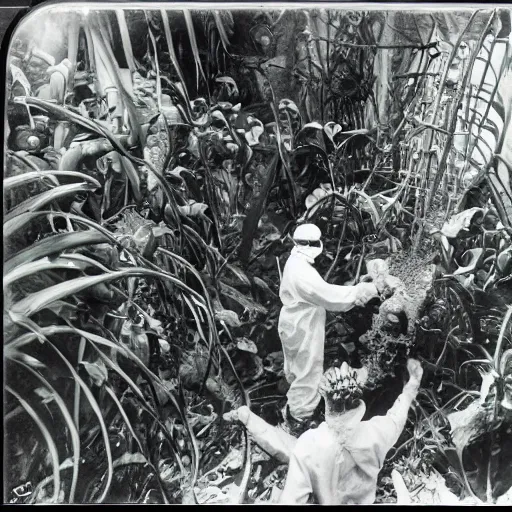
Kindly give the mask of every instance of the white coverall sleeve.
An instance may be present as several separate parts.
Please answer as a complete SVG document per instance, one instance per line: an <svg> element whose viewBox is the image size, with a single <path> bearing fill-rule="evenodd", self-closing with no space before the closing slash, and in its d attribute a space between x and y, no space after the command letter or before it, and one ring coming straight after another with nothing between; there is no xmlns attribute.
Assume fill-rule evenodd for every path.
<svg viewBox="0 0 512 512"><path fill-rule="evenodd" d="M296 284L298 293L308 302L321 307L328 311L337 312L343 312L348 311L358 304L364 304L371 298L368 294L369 283L360 283L354 286L345 286L329 284L325 281L315 269L311 268L311 271L301 275ZM377 296L377 292L375 288L375 296Z"/></svg>
<svg viewBox="0 0 512 512"><path fill-rule="evenodd" d="M278 504L307 504L313 490L308 467L305 460L306 455L301 448L301 440L300 437L290 458L287 475L284 488L278 500Z"/></svg>
<svg viewBox="0 0 512 512"><path fill-rule="evenodd" d="M380 466L383 465L386 455L398 440L405 426L407 419L409 409L418 392L418 386L409 383L404 386L403 391L394 403L385 416L379 416L372 418L376 433L376 448Z"/></svg>

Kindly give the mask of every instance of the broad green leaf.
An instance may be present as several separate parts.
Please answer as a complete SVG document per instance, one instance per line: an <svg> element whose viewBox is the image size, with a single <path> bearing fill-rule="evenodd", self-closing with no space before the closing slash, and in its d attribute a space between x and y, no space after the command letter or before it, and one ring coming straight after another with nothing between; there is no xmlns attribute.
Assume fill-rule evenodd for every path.
<svg viewBox="0 0 512 512"><path fill-rule="evenodd" d="M4 355L5 359L9 359L19 361L23 363L32 368L36 368L41 369L46 368L46 365L34 357L30 355L20 351L16 348L8 345L4 349ZM35 333L33 337L36 337Z"/></svg>
<svg viewBox="0 0 512 512"><path fill-rule="evenodd" d="M98 187L95 185L84 183L75 184L62 185L41 193L24 201L6 214L4 220L6 222L23 213L35 211L42 208L45 205L63 197L76 194L80 192L86 192L94 190Z"/></svg>
<svg viewBox="0 0 512 512"><path fill-rule="evenodd" d="M161 353L166 354L170 352L170 349L171 347L168 341L164 339L161 338L157 341L159 341L159 345Z"/></svg>
<svg viewBox="0 0 512 512"><path fill-rule="evenodd" d="M260 136L265 132L264 127L262 123L258 120L251 116L248 116L248 123L251 125L249 130L245 130L245 138L249 146L254 146L259 144L259 140Z"/></svg>
<svg viewBox="0 0 512 512"><path fill-rule="evenodd" d="M256 344L251 340L245 337L244 337L237 339L237 347L239 350L256 354L258 353L258 350Z"/></svg>
<svg viewBox="0 0 512 512"><path fill-rule="evenodd" d="M86 289L111 280L130 275L130 270L124 270L96 276L88 276L72 279L49 287L43 290L31 294L19 301L10 308L10 312L16 315L20 315L23 317L29 317L49 305L56 301L83 291Z"/></svg>
<svg viewBox="0 0 512 512"><path fill-rule="evenodd" d="M226 268L230 270L240 281L242 283L250 287L251 283L249 279L245 273L237 266L232 264L227 263Z"/></svg>
<svg viewBox="0 0 512 512"><path fill-rule="evenodd" d="M483 214L484 212L482 208L475 207L465 210L450 217L445 223L442 228L441 233L448 238L457 238L461 232L466 232L471 226L473 221L477 218L483 218Z"/></svg>
<svg viewBox="0 0 512 512"><path fill-rule="evenodd" d="M367 195L364 191L354 188L353 190L356 194L361 196L365 200L368 207L373 220L374 226L378 226L381 220L381 217L374 202L371 197ZM393 202L389 204L394 204Z"/></svg>
<svg viewBox="0 0 512 512"><path fill-rule="evenodd" d="M7 191L17 186L24 185L31 182L45 178L47 178L52 181L55 185L59 186L59 183L55 176L62 176L60 175L75 177L90 182L98 188L102 185L94 178L84 173L72 171L42 170L44 171L40 171L28 172L23 174L6 178L3 180L4 191Z"/></svg>
<svg viewBox="0 0 512 512"><path fill-rule="evenodd" d="M15 357L16 352L14 351L34 341L39 336L34 332L27 332L15 339L6 343L4 347L4 357ZM41 334L46 337L50 337L54 335L65 334L69 334L75 332L73 329L67 326L49 326L40 328Z"/></svg>
<svg viewBox="0 0 512 512"><path fill-rule="evenodd" d="M22 264L36 260L54 254L79 247L107 242L109 241L107 237L98 231L92 229L85 231L64 233L51 236L33 244L20 252L5 262L4 269L4 274L8 274Z"/></svg>
<svg viewBox="0 0 512 512"><path fill-rule="evenodd" d="M68 259L64 256L53 259L46 257L25 264L21 264L12 271L4 275L3 283L5 288L15 281L35 273L48 270L59 269L77 270L82 271L91 265L84 261L75 260Z"/></svg>
<svg viewBox="0 0 512 512"><path fill-rule="evenodd" d="M177 207L180 213L185 216L189 217L193 217L202 216L208 208L208 205L204 203L200 203L193 200L190 200L187 205ZM166 205L166 209L167 209L169 205Z"/></svg>
<svg viewBox="0 0 512 512"><path fill-rule="evenodd" d="M218 320L225 323L231 327L238 327L242 325L237 315L234 311L222 309L223 310L216 311L215 316Z"/></svg>
<svg viewBox="0 0 512 512"><path fill-rule="evenodd" d="M239 291L232 287L220 281L220 292L227 297L228 297L237 302L242 306L250 311L256 313L265 314L269 311L263 306L244 294L240 293Z"/></svg>
<svg viewBox="0 0 512 512"><path fill-rule="evenodd" d="M258 277L254 276L256 277L253 277L254 284L266 292L272 294L270 295L275 295L275 294L270 288L266 282Z"/></svg>

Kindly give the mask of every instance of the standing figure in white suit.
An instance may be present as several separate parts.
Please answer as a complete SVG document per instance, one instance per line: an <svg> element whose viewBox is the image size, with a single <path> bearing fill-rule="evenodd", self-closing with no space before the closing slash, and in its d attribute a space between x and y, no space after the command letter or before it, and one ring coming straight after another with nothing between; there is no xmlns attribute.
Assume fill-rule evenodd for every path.
<svg viewBox="0 0 512 512"><path fill-rule="evenodd" d="M284 268L279 294L283 305L280 313L278 329L283 348L285 376L290 386L287 396L287 404L283 410L284 424L292 433L297 434L305 429L321 399L318 389L323 373L326 311L341 312L349 311L355 306L363 306L369 301L379 295L374 283L360 283L353 286L341 286L327 283L313 266L316 257L320 255L323 249L320 230L315 224L304 224L297 227L293 235L294 246Z"/></svg>

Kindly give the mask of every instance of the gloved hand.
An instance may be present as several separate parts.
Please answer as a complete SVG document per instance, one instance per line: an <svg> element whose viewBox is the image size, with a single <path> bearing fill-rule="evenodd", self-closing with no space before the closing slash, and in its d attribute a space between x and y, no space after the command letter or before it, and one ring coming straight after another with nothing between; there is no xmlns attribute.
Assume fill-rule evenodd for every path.
<svg viewBox="0 0 512 512"><path fill-rule="evenodd" d="M356 306L364 306L368 302L373 299L379 297L379 293L374 283L368 282L364 282L356 285L357 289L357 293Z"/></svg>
<svg viewBox="0 0 512 512"><path fill-rule="evenodd" d="M238 421L245 425L248 423L251 413L250 408L246 406L242 406L236 409L235 409L223 414L223 419L227 422L234 422Z"/></svg>
<svg viewBox="0 0 512 512"><path fill-rule="evenodd" d="M360 283L371 283L375 284L379 294L387 298L391 296L398 290L404 287L403 282L398 278L396 276L388 275L382 277L375 281L370 274L366 274L360 277Z"/></svg>
<svg viewBox="0 0 512 512"><path fill-rule="evenodd" d="M409 358L407 362L407 369L409 373L409 383L415 386L419 387L422 377L423 373L423 369L421 364L417 359Z"/></svg>

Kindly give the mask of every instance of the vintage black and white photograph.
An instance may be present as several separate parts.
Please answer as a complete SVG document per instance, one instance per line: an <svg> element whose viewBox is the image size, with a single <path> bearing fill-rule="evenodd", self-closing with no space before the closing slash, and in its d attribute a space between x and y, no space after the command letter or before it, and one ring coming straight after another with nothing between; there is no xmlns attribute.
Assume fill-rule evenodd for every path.
<svg viewBox="0 0 512 512"><path fill-rule="evenodd" d="M512 7L505 4L196 3L106 2L44 2L21 18L7 40L3 152L4 342L4 504L461 504L512 505Z"/></svg>

